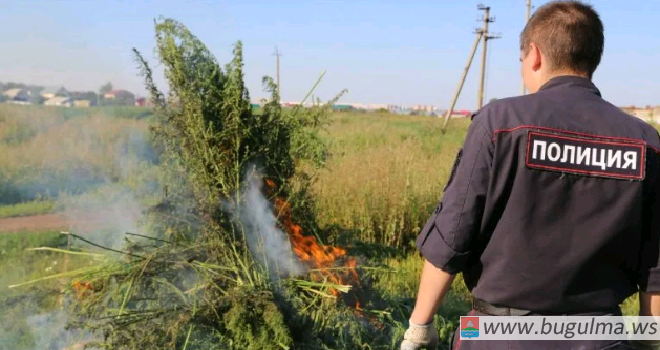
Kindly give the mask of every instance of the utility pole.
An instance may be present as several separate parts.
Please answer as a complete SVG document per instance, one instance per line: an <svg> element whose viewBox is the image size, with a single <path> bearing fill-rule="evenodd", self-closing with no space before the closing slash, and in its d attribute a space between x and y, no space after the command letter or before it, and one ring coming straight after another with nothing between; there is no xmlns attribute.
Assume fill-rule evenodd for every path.
<svg viewBox="0 0 660 350"><path fill-rule="evenodd" d="M526 24L529 21L531 13L531 9L532 5L531 4L531 0L527 0L526 5L527 10L526 15Z"/></svg>
<svg viewBox="0 0 660 350"><path fill-rule="evenodd" d="M480 4L479 3L477 9L485 11L484 19L479 19L484 21L484 27L475 30L476 37L471 50L469 57L458 86L452 99L450 106L445 115L445 121L442 130L443 133L445 133L447 125L452 113L453 109L462 89L470 67L479 44L480 40L484 39L483 46L481 80L478 95L478 105L479 109L482 108L483 102L483 96L486 65L486 56L487 40L499 38L501 36L490 35L488 31L488 23L496 20L490 17L490 7L486 7Z"/></svg>
<svg viewBox="0 0 660 350"><path fill-rule="evenodd" d="M486 69L487 47L488 41L492 39L496 39L500 36L490 35L488 28L488 24L495 21L495 18L490 18L490 8L482 5L478 5L478 9L485 11L483 19L484 23L482 31L484 40L483 41L482 61L481 72L480 84L478 96L478 106L477 110L483 108L484 91L485 75Z"/></svg>
<svg viewBox="0 0 660 350"><path fill-rule="evenodd" d="M276 56L276 81L278 93L281 99L280 79L280 60L279 60L281 55L278 50L277 46L276 45L274 56Z"/></svg>
<svg viewBox="0 0 660 350"><path fill-rule="evenodd" d="M532 4L531 6L531 0L527 0L526 3L526 21L525 23L527 24L530 18ZM524 84L524 80L521 79L521 95L525 95L526 93L526 89Z"/></svg>
<svg viewBox="0 0 660 350"><path fill-rule="evenodd" d="M442 131L444 133L448 122L456 102L458 97L459 96L463 86L470 67L477 48L480 40L482 39L483 35L482 33L478 31L470 54L466 65L464 69L463 74L460 80L459 79L459 84L452 99L449 109L446 111L445 120Z"/></svg>

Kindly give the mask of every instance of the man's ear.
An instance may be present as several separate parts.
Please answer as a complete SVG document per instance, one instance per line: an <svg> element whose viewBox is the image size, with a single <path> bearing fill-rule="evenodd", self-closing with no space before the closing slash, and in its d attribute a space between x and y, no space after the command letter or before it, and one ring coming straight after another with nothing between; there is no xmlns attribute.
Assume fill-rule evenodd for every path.
<svg viewBox="0 0 660 350"><path fill-rule="evenodd" d="M530 52L529 52L531 63L530 62L532 71L537 71L541 69L542 63L542 58L541 53L538 46L534 43L532 42L530 45Z"/></svg>

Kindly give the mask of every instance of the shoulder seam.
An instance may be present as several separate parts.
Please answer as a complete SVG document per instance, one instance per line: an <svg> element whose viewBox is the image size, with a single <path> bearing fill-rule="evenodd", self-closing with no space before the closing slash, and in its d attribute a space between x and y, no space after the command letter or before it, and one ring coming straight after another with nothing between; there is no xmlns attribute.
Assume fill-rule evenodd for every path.
<svg viewBox="0 0 660 350"><path fill-rule="evenodd" d="M491 140L492 141L494 141L494 139L493 139L495 135L494 133L490 133L487 127L477 120L474 120L473 118L472 122L473 124L478 125Z"/></svg>

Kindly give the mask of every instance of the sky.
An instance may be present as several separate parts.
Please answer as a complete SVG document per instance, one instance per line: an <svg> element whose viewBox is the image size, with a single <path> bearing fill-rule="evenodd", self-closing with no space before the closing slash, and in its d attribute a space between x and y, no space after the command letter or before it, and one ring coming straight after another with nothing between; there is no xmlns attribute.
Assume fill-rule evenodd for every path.
<svg viewBox="0 0 660 350"><path fill-rule="evenodd" d="M484 13L477 10L478 1L452 0L407 0L313 1L309 0L251 1L151 1L100 1L2 0L0 4L0 82L19 82L49 86L64 86L70 90L97 90L106 82L143 96L147 94L132 53L134 47L142 53L155 71L157 87L167 91L167 83L155 55L154 20L162 16L180 21L205 44L223 66L232 59L232 46L239 40L243 43L246 84L253 100L268 96L263 91L262 76L276 76L275 47L279 50L282 101L301 101L323 71L325 75L314 95L326 102L344 89L349 90L339 102L409 105L431 105L441 108L448 108L465 66L475 37L474 30L483 24L477 20ZM605 52L594 79L604 98L618 105L660 105L660 38L655 35L658 23L654 0L590 0L603 19L605 30ZM496 20L490 24L490 33L502 35L499 39L488 41L485 101L519 95L521 91L519 52L519 34L525 24L526 0L483 0ZM476 109L482 51L479 47L455 109ZM548 1L532 0L533 7L537 7Z"/></svg>

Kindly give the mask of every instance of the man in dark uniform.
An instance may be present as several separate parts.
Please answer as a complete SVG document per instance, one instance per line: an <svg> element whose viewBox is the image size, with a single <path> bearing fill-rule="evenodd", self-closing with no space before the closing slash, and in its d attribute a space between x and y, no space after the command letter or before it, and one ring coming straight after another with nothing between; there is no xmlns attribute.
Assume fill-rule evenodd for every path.
<svg viewBox="0 0 660 350"><path fill-rule="evenodd" d="M474 115L462 149L458 154L441 202L419 236L417 245L425 259L417 301L400 349L434 348L438 342L432 319L456 274L461 273L474 299L471 315L621 315L619 305L628 297L639 291L641 316L660 316L660 239L660 137L654 128L604 100L591 80L602 56L604 42L602 21L591 6L572 1L549 2L537 10L521 34L521 73L530 95L498 100L487 105ZM607 341L509 341L461 340L457 329L452 346L457 349L631 349L627 342Z"/></svg>

